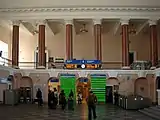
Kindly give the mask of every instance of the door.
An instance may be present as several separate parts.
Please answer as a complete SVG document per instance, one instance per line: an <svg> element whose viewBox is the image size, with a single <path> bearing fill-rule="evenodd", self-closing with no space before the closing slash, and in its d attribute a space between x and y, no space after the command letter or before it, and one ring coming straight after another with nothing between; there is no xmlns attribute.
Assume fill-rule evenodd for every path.
<svg viewBox="0 0 160 120"><path fill-rule="evenodd" d="M131 65L134 61L134 52L129 52L129 65Z"/></svg>
<svg viewBox="0 0 160 120"><path fill-rule="evenodd" d="M106 86L106 103L113 103L113 87L111 86Z"/></svg>

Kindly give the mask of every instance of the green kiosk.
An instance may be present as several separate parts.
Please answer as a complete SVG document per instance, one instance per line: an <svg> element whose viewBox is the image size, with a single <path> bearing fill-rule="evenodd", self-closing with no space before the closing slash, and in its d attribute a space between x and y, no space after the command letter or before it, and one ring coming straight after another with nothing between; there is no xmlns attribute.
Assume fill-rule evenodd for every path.
<svg viewBox="0 0 160 120"><path fill-rule="evenodd" d="M74 98L76 98L76 75L74 74L60 74L60 78L59 76L60 82L60 89L63 90L64 90L66 96L68 99L69 94L71 90L71 88L74 94Z"/></svg>
<svg viewBox="0 0 160 120"><path fill-rule="evenodd" d="M98 102L103 103L105 103L106 99L106 75L104 74L92 74L90 75L91 83L91 88L94 93L97 97L98 98Z"/></svg>

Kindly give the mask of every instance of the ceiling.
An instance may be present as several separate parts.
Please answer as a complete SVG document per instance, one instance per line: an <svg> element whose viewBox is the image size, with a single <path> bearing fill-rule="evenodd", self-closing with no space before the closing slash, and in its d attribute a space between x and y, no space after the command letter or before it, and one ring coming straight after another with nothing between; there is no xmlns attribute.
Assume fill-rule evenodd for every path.
<svg viewBox="0 0 160 120"><path fill-rule="evenodd" d="M129 29L133 35L144 34L148 33L149 29L149 27L148 20L135 20L133 19L129 21ZM109 19L107 20L103 20L102 23L102 32L106 34L110 33L111 34L116 35L121 33L120 20L113 19ZM73 21L75 33L78 34L82 34L81 29L86 29L88 32L93 31L93 21L88 19L85 20L77 19ZM46 20L46 26L47 30L49 30L55 35L63 30L65 25L63 20ZM27 31L33 35L37 34L38 32L38 24L36 22L30 21L20 21L22 27L26 29ZM0 23L3 24L7 24L9 23L11 26L11 20L10 23L2 22Z"/></svg>

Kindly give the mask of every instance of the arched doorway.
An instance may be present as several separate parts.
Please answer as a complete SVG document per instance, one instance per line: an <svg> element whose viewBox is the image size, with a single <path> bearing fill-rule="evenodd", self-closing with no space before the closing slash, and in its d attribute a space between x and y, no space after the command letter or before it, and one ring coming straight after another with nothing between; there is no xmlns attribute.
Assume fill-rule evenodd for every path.
<svg viewBox="0 0 160 120"><path fill-rule="evenodd" d="M136 79L134 85L134 93L135 95L139 95L143 97L149 97L149 93L148 89L149 85L148 81L145 77L141 77L141 78Z"/></svg>
<svg viewBox="0 0 160 120"><path fill-rule="evenodd" d="M49 90L53 91L55 87L58 91L59 93L60 91L60 83L59 78L55 77L50 77L48 81L48 90Z"/></svg>
<svg viewBox="0 0 160 120"><path fill-rule="evenodd" d="M86 77L82 77L78 78L76 83L78 84L76 84L77 90L77 94L80 93L82 94L82 97L84 101L86 97L87 98L89 93L90 87L91 89L91 84L89 79Z"/></svg>
<svg viewBox="0 0 160 120"><path fill-rule="evenodd" d="M156 89L160 90L160 76L157 76L156 81Z"/></svg>
<svg viewBox="0 0 160 120"><path fill-rule="evenodd" d="M115 77L111 77L107 79L106 86L113 86L114 91L115 90L118 90L119 88L119 82L117 78Z"/></svg>
<svg viewBox="0 0 160 120"><path fill-rule="evenodd" d="M31 78L27 76L23 76L20 81L20 87L19 92L20 96L19 101L22 103L32 103L33 99L34 99L33 96L33 82Z"/></svg>
<svg viewBox="0 0 160 120"><path fill-rule="evenodd" d="M115 89L117 92L119 89L119 83L118 79L114 77L111 77L107 79L106 84L106 103L113 103L114 101L114 93Z"/></svg>

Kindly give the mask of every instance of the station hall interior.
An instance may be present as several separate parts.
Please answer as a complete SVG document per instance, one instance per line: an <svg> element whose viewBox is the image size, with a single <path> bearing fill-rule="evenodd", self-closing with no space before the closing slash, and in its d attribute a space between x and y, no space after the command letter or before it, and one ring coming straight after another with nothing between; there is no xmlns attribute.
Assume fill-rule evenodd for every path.
<svg viewBox="0 0 160 120"><path fill-rule="evenodd" d="M122 0L117 2L109 0L82 1L66 0L65 2L53 0L32 0L25 1L15 0L14 2L10 0L0 1L0 90L0 111L4 109L9 111L13 109L6 106L11 104L13 108L18 113L20 108L23 106L32 111L31 115L27 112L22 111L22 115L30 116L33 120L38 114L42 114L41 119L48 114L49 117L61 116L59 110L57 113L47 113L46 106L43 113L36 108L31 109L35 105L37 98L36 93L39 88L42 92L42 96L44 104L48 104L48 90L53 91L55 87L59 93L64 89L67 100L72 89L74 94L75 118L74 115L70 118L76 120L87 120L87 106L86 102L91 90L96 95L98 100L97 107L98 114L101 114L98 120L109 119L116 119L116 112L122 111L122 115L117 116L123 120L129 117L133 119L138 119L142 120L146 117L147 120L159 119L160 101L160 43L160 2L157 0ZM21 119L19 115L13 113L10 118L4 114L3 118L11 120L15 117L15 119ZM78 93L82 93L82 106L78 106L77 102L78 98ZM118 104L115 106L115 93L118 93ZM68 119L70 113L64 113L63 119ZM33 110L38 111L36 114ZM100 113L99 109L103 110ZM57 118L59 120L63 118Z"/></svg>

